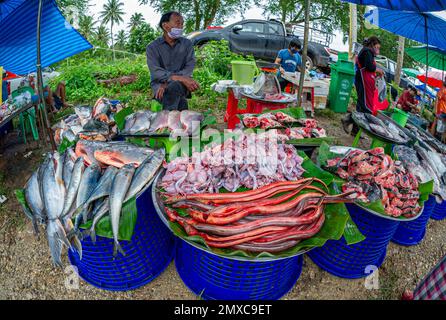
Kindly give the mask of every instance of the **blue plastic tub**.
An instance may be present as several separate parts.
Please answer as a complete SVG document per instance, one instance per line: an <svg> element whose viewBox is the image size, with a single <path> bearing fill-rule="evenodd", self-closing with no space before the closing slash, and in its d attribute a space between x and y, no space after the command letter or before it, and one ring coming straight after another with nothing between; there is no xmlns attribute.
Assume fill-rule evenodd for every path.
<svg viewBox="0 0 446 320"><path fill-rule="evenodd" d="M337 240L329 240L323 247L314 249L307 253L314 263L324 270L338 277L352 279L367 277L371 266L379 268L384 261L386 255L387 247L398 227L401 222L379 217L355 205L348 204L347 207L353 220L366 239L359 243L351 245L347 245L344 238Z"/></svg>
<svg viewBox="0 0 446 320"><path fill-rule="evenodd" d="M183 240L178 238L175 259L176 268L185 285L194 293L205 300L275 300L280 298L293 288L301 274L303 262L302 255L285 259L265 261L255 261L239 260L221 257L198 248Z"/></svg>
<svg viewBox="0 0 446 320"><path fill-rule="evenodd" d="M432 213L431 218L438 221L444 220L446 217L446 201L444 201L440 204L436 203Z"/></svg>
<svg viewBox="0 0 446 320"><path fill-rule="evenodd" d="M400 245L410 246L419 244L423 239L425 235L426 231L426 227L429 220L431 216L436 203L435 197L430 196L428 201L424 202L424 207L422 215L417 219L411 222L401 223L391 241Z"/></svg>
<svg viewBox="0 0 446 320"><path fill-rule="evenodd" d="M76 251L69 250L69 258L73 266L77 267L79 276L90 284L101 289L113 291L123 291L132 290L147 284L161 274L171 261L175 250L175 239L159 218L153 205L151 194L151 188L147 188L137 199L138 216L133 236L131 241L120 241L126 256L119 254L114 260L113 253L113 240L99 236L94 244L88 236L82 242L83 252L82 261Z"/></svg>

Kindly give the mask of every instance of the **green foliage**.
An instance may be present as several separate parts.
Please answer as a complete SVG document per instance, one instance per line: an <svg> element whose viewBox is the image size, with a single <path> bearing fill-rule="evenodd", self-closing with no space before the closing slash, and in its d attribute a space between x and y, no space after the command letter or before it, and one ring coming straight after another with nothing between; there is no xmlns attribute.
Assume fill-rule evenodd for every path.
<svg viewBox="0 0 446 320"><path fill-rule="evenodd" d="M130 52L142 54L146 52L146 46L162 34L160 32L153 28L150 24L146 23L142 23L134 28L130 31L129 40L128 38L127 48Z"/></svg>
<svg viewBox="0 0 446 320"><path fill-rule="evenodd" d="M108 44L110 40L110 34L107 27L104 25L102 24L98 27L97 27L96 31L92 40L92 43L96 46L98 46L104 48L108 48Z"/></svg>
<svg viewBox="0 0 446 320"><path fill-rule="evenodd" d="M94 21L92 16L82 15L81 15L79 19L79 26L78 30L86 39L90 41L94 39L95 33L94 27L97 22Z"/></svg>
<svg viewBox="0 0 446 320"><path fill-rule="evenodd" d="M130 29L131 30L132 30L137 27L145 23L145 20L142 14L143 13L134 13L131 17L128 26Z"/></svg>
<svg viewBox="0 0 446 320"><path fill-rule="evenodd" d="M213 24L221 24L229 17L233 16L235 12L242 15L251 5L253 0L223 0L217 1L183 0L139 0L139 4L150 4L157 12L162 13L170 11L176 11L181 13L185 20L185 28L187 32L204 29Z"/></svg>

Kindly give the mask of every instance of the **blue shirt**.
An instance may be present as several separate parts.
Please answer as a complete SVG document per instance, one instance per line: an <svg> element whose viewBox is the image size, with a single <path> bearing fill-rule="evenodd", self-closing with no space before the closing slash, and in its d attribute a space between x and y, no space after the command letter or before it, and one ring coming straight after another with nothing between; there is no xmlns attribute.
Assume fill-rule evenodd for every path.
<svg viewBox="0 0 446 320"><path fill-rule="evenodd" d="M284 49L279 51L278 56L281 60L280 64L281 64L282 68L287 72L296 72L298 67L302 65L302 61L301 57L298 52L293 55L292 56L288 49Z"/></svg>
<svg viewBox="0 0 446 320"><path fill-rule="evenodd" d="M7 81L3 80L2 83L2 101L0 101L0 103L1 103L6 100L7 100L8 96L7 83Z"/></svg>

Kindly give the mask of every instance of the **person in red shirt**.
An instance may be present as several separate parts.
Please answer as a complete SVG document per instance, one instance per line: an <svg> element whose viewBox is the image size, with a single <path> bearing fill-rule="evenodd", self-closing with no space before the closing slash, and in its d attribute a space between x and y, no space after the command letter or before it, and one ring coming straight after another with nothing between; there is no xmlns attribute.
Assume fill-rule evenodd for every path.
<svg viewBox="0 0 446 320"><path fill-rule="evenodd" d="M401 96L400 97L397 103L397 108L401 109L406 112L418 113L418 109L417 106L418 102L415 97L417 96L417 90L413 87L408 88L410 89L405 90Z"/></svg>

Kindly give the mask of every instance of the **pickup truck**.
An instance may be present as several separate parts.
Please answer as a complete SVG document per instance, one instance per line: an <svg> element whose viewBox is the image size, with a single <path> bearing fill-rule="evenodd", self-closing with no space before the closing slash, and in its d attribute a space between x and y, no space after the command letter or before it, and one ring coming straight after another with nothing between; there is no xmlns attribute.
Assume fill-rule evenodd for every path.
<svg viewBox="0 0 446 320"><path fill-rule="evenodd" d="M240 54L252 54L256 59L273 62L277 56L279 50L288 48L289 43L293 40L304 45L299 36L288 30L282 22L275 20L259 20L249 19L235 23L223 28L213 28L203 31L192 32L187 37L196 46L202 46L211 41L227 40L231 51ZM323 71L329 71L330 53L329 48L323 44L311 41L308 47L308 59L306 62L307 69L319 68Z"/></svg>

